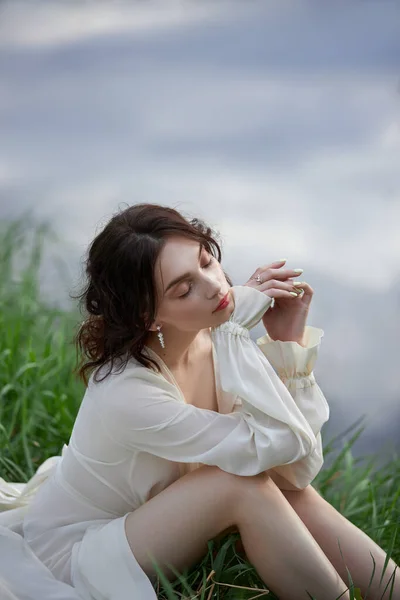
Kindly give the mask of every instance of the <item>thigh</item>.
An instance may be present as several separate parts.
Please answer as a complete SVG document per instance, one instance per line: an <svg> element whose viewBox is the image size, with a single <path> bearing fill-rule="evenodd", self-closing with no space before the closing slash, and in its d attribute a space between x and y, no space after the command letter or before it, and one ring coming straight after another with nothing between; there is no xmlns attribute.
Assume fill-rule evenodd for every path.
<svg viewBox="0 0 400 600"><path fill-rule="evenodd" d="M207 553L207 542L236 525L235 506L239 500L241 490L252 486L252 478L241 478L225 472L216 467L205 465L183 476L129 515L125 523L126 534L130 548L142 569L150 577L155 576L154 560L169 580L173 581L177 577L170 565L180 573L190 568Z"/></svg>

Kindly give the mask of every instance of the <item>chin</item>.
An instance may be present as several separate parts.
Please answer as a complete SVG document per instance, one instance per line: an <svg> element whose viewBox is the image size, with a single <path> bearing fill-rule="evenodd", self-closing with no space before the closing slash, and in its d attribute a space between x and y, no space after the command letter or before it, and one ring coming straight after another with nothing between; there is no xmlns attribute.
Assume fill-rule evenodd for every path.
<svg viewBox="0 0 400 600"><path fill-rule="evenodd" d="M216 326L225 322L229 320L230 317L233 312L233 309L228 310L228 306L226 309L216 313L216 315L217 325L213 325Z"/></svg>

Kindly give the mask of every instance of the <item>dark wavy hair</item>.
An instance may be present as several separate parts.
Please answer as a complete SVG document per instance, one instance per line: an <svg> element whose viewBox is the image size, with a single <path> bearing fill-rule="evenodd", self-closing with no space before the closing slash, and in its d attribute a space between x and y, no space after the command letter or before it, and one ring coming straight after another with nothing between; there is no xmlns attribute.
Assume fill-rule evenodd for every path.
<svg viewBox="0 0 400 600"><path fill-rule="evenodd" d="M94 381L103 381L112 372L116 359L122 359L122 370L132 356L144 366L160 371L159 365L143 352L146 337L157 313L157 295L154 271L156 261L168 237L178 235L198 242L221 263L221 248L212 229L198 218L188 219L171 207L153 204L135 204L114 215L104 228L89 245L84 263L87 281L82 292L71 298L78 299L81 313L85 318L74 338L77 354L82 353L74 372L88 386L88 373L95 370ZM107 363L111 366L103 378L96 379L102 366ZM224 272L227 282L232 286L229 276Z"/></svg>

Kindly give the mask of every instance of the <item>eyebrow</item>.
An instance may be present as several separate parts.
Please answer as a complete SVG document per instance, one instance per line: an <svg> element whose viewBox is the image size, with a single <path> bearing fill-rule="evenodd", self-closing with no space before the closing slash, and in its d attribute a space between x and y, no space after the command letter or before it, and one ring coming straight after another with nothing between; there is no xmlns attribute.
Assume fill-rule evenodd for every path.
<svg viewBox="0 0 400 600"><path fill-rule="evenodd" d="M164 292L164 294L172 287L177 284L181 282L181 281L190 277L192 273L187 272L186 273L174 279L169 283ZM200 244L198 256L198 260L200 260L201 253L203 248L202 244Z"/></svg>

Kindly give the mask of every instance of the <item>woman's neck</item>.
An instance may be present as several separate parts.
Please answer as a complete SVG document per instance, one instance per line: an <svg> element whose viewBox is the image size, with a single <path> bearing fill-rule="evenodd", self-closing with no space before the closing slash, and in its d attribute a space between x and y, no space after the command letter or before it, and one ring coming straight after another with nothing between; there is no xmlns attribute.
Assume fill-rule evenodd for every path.
<svg viewBox="0 0 400 600"><path fill-rule="evenodd" d="M211 334L209 329L204 329L197 332L167 331L162 330L164 337L165 348L162 348L156 332L152 332L149 336L146 342L146 346L150 348L162 359L169 369L178 369L187 367L196 362L200 355L204 354L204 350L208 347L211 339Z"/></svg>

